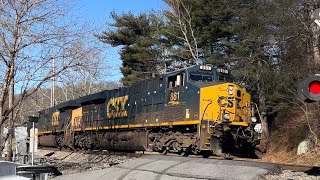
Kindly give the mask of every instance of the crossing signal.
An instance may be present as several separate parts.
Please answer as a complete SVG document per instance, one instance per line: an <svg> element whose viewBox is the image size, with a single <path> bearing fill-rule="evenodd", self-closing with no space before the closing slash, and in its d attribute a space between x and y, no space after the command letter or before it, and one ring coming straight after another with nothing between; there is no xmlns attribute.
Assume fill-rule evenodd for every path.
<svg viewBox="0 0 320 180"><path fill-rule="evenodd" d="M317 95L320 94L320 82L318 81L314 81L310 83L309 86L310 93L315 94L313 95Z"/></svg>
<svg viewBox="0 0 320 180"><path fill-rule="evenodd" d="M320 74L316 74L316 75L311 76L299 84L298 91L299 98L305 102L311 102L320 101Z"/></svg>

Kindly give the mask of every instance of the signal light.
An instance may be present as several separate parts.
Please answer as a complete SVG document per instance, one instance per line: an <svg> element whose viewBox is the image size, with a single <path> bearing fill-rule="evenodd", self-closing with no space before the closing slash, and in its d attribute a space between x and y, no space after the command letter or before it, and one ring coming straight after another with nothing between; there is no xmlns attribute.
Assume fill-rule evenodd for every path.
<svg viewBox="0 0 320 180"><path fill-rule="evenodd" d="M320 101L320 75L318 74L311 76L299 84L298 90L298 94L299 98L305 102L309 102Z"/></svg>
<svg viewBox="0 0 320 180"><path fill-rule="evenodd" d="M319 94L320 94L320 82L318 81L312 81L309 85L309 89L311 93L316 95Z"/></svg>

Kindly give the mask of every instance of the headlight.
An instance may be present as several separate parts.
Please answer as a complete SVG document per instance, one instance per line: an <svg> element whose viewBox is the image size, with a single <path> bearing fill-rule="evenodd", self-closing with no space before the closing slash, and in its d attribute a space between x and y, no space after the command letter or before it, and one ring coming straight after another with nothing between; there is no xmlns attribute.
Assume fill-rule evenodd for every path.
<svg viewBox="0 0 320 180"><path fill-rule="evenodd" d="M226 115L225 113L223 117L225 118L223 119L229 120L230 118L230 114L226 113Z"/></svg>
<svg viewBox="0 0 320 180"><path fill-rule="evenodd" d="M228 86L228 91L229 95L232 95L233 93L233 86Z"/></svg>
<svg viewBox="0 0 320 180"><path fill-rule="evenodd" d="M253 123L257 122L257 118L256 117L252 117L250 118Z"/></svg>
<svg viewBox="0 0 320 180"><path fill-rule="evenodd" d="M262 127L260 123L258 124L256 124L254 128L255 131L259 133L262 133Z"/></svg>

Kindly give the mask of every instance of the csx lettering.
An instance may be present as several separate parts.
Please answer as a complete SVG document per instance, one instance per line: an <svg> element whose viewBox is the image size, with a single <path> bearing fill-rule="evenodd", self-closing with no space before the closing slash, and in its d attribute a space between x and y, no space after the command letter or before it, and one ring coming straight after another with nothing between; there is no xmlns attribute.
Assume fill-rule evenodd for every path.
<svg viewBox="0 0 320 180"><path fill-rule="evenodd" d="M116 118L127 117L127 112L125 108L126 103L128 99L128 95L120 97L112 98L108 101L107 108L107 117L110 118Z"/></svg>
<svg viewBox="0 0 320 180"><path fill-rule="evenodd" d="M61 113L57 112L54 112L52 115L52 126L58 126L59 124L59 114Z"/></svg>
<svg viewBox="0 0 320 180"><path fill-rule="evenodd" d="M233 105L232 99L230 99L227 97L222 96L218 98L218 104L222 107L226 107L230 108L234 106Z"/></svg>
<svg viewBox="0 0 320 180"><path fill-rule="evenodd" d="M81 117L76 117L73 119L74 123L73 121L73 126L76 127L80 126L81 122L81 118L80 120Z"/></svg>
<svg viewBox="0 0 320 180"><path fill-rule="evenodd" d="M240 104L241 99L236 99L236 103L237 107L236 105L237 109L241 109Z"/></svg>
<svg viewBox="0 0 320 180"><path fill-rule="evenodd" d="M230 97L220 96L218 99L218 103L221 107L225 107L232 108L234 105L234 97ZM239 102L240 104L241 99L237 99L236 97L236 105L237 109L240 109L241 108Z"/></svg>

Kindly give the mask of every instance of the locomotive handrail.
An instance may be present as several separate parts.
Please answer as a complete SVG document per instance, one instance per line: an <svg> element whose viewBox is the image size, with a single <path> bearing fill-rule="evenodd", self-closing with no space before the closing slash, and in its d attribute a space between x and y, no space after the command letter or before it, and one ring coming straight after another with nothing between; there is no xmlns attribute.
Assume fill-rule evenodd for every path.
<svg viewBox="0 0 320 180"><path fill-rule="evenodd" d="M260 112L257 104L255 103L254 102L255 107L256 107L259 118L262 125L263 126L264 125L262 121L260 120L262 120Z"/></svg>
<svg viewBox="0 0 320 180"><path fill-rule="evenodd" d="M208 101L209 102L205 108L203 113L202 116L201 120L200 121L200 126L204 118L204 115L208 107L208 106L212 104L212 100L210 99L205 100L207 99L203 99L203 101ZM209 130L209 119L208 122L208 128L207 129L208 133L210 133Z"/></svg>

